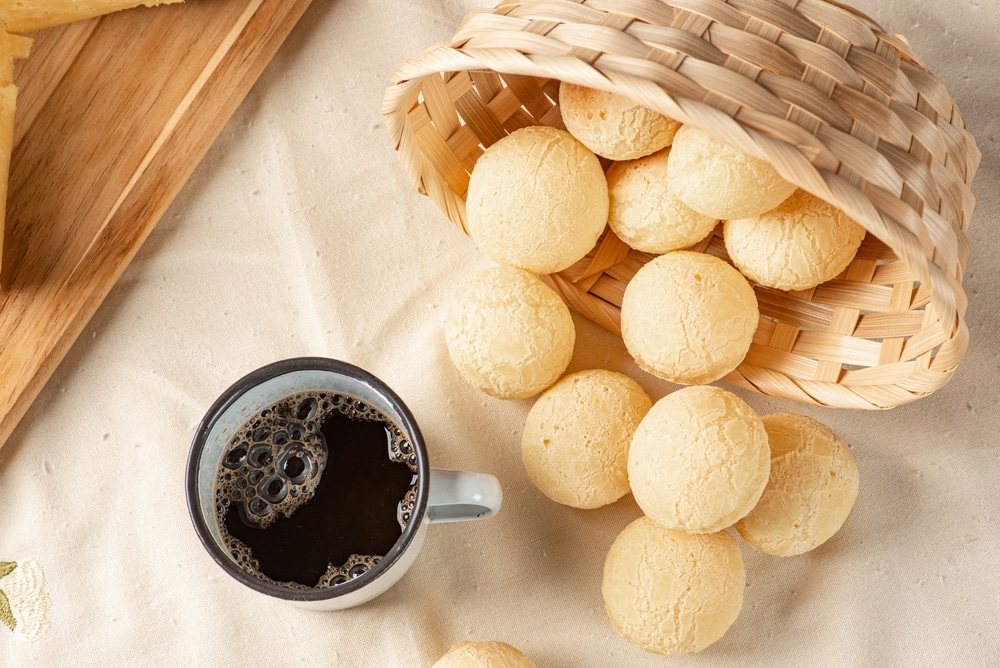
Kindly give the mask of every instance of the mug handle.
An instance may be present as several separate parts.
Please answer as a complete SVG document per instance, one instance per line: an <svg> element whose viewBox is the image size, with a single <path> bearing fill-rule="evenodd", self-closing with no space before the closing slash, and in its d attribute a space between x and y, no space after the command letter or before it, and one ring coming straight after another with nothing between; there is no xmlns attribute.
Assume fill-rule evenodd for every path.
<svg viewBox="0 0 1000 668"><path fill-rule="evenodd" d="M492 516L498 512L502 504L502 490L496 477L484 473L438 469L430 469L429 496L424 519L429 523L436 523L484 519Z"/></svg>

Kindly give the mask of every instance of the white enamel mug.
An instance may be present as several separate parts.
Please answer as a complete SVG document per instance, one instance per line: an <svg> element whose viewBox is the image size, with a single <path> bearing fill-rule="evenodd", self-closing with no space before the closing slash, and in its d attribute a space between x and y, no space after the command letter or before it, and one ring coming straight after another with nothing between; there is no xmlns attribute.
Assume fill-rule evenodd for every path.
<svg viewBox="0 0 1000 668"><path fill-rule="evenodd" d="M499 512L503 494L495 476L481 473L430 468L425 442L409 409L385 383L362 369L342 361L315 357L303 357L279 361L252 372L235 383L220 396L202 419L192 443L186 478L186 494L189 511L196 533L208 552L224 571L244 585L261 593L310 609L329 610L349 608L366 602L385 592L403 576L415 560L424 540L428 524L487 518ZM298 589L274 584L249 574L239 567L225 546L215 511L216 480L220 464L233 436L249 418L262 409L284 398L306 391L327 391L351 396L379 410L406 432L417 458L416 503L411 518L391 550L368 571L341 584L320 588Z"/></svg>

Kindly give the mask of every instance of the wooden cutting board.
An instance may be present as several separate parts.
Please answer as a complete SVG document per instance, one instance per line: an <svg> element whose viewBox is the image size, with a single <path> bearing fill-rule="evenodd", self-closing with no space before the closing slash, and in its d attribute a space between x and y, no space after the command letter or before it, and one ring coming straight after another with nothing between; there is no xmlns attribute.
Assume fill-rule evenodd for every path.
<svg viewBox="0 0 1000 668"><path fill-rule="evenodd" d="M19 92L10 175L0 291L0 447L8 437L287 35L308 6L311 0L188 0L182 4L128 10L35 33L31 57L18 63L14 76Z"/></svg>

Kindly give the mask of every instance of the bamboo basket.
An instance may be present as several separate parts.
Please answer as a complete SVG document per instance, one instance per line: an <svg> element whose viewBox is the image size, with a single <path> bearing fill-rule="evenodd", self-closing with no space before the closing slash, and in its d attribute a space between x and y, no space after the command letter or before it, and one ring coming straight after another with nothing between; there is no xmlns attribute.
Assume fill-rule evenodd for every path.
<svg viewBox="0 0 1000 668"><path fill-rule="evenodd" d="M722 141L771 163L785 179L846 211L869 231L854 261L840 276L809 291L791 292L755 287L762 316L746 359L723 380L766 395L833 407L888 408L928 395L948 382L969 344L962 276L970 254L967 229L975 205L970 186L981 156L944 84L927 69L902 36L891 35L859 11L829 0L504 0L494 8L470 11L449 44L435 44L400 67L385 93L383 111L390 137L416 190L430 197L450 220L465 230L465 198L471 169L485 148L517 128L539 124L563 127L557 101L560 80L615 92L684 123L700 127ZM543 277L574 310L619 335L621 297L627 282L650 256L630 249L607 229L592 253L568 270ZM720 228L695 248L726 259Z"/></svg>

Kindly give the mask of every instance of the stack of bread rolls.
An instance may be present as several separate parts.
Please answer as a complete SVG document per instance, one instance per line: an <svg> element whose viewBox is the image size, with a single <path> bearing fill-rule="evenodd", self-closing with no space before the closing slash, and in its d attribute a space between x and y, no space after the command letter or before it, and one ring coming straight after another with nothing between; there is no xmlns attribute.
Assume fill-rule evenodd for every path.
<svg viewBox="0 0 1000 668"><path fill-rule="evenodd" d="M519 129L486 149L472 170L466 201L469 236L498 266L481 271L458 290L447 315L446 336L449 352L461 374L482 391L503 398L538 397L527 415L520 446L528 478L551 501L582 509L601 507L632 493L643 514L620 533L606 556L602 589L609 620L624 639L651 653L674 654L700 651L723 636L741 610L746 574L736 536L763 553L786 556L814 549L830 538L846 520L858 493L858 470L848 445L813 418L789 413L761 416L733 392L709 385L734 370L745 358L760 318L754 284L778 290L807 290L842 273L851 262L865 234L864 228L834 207L785 181L770 164L732 149L696 127L680 124L620 95L562 82L558 96L565 129L538 126ZM683 387L654 402L635 380L621 373L596 368L565 375L576 336L566 306L536 275L558 272L583 259L603 233L614 233L629 247L654 255L627 283L621 306L621 333L626 348L641 369ZM721 226L729 262L691 249Z"/></svg>

